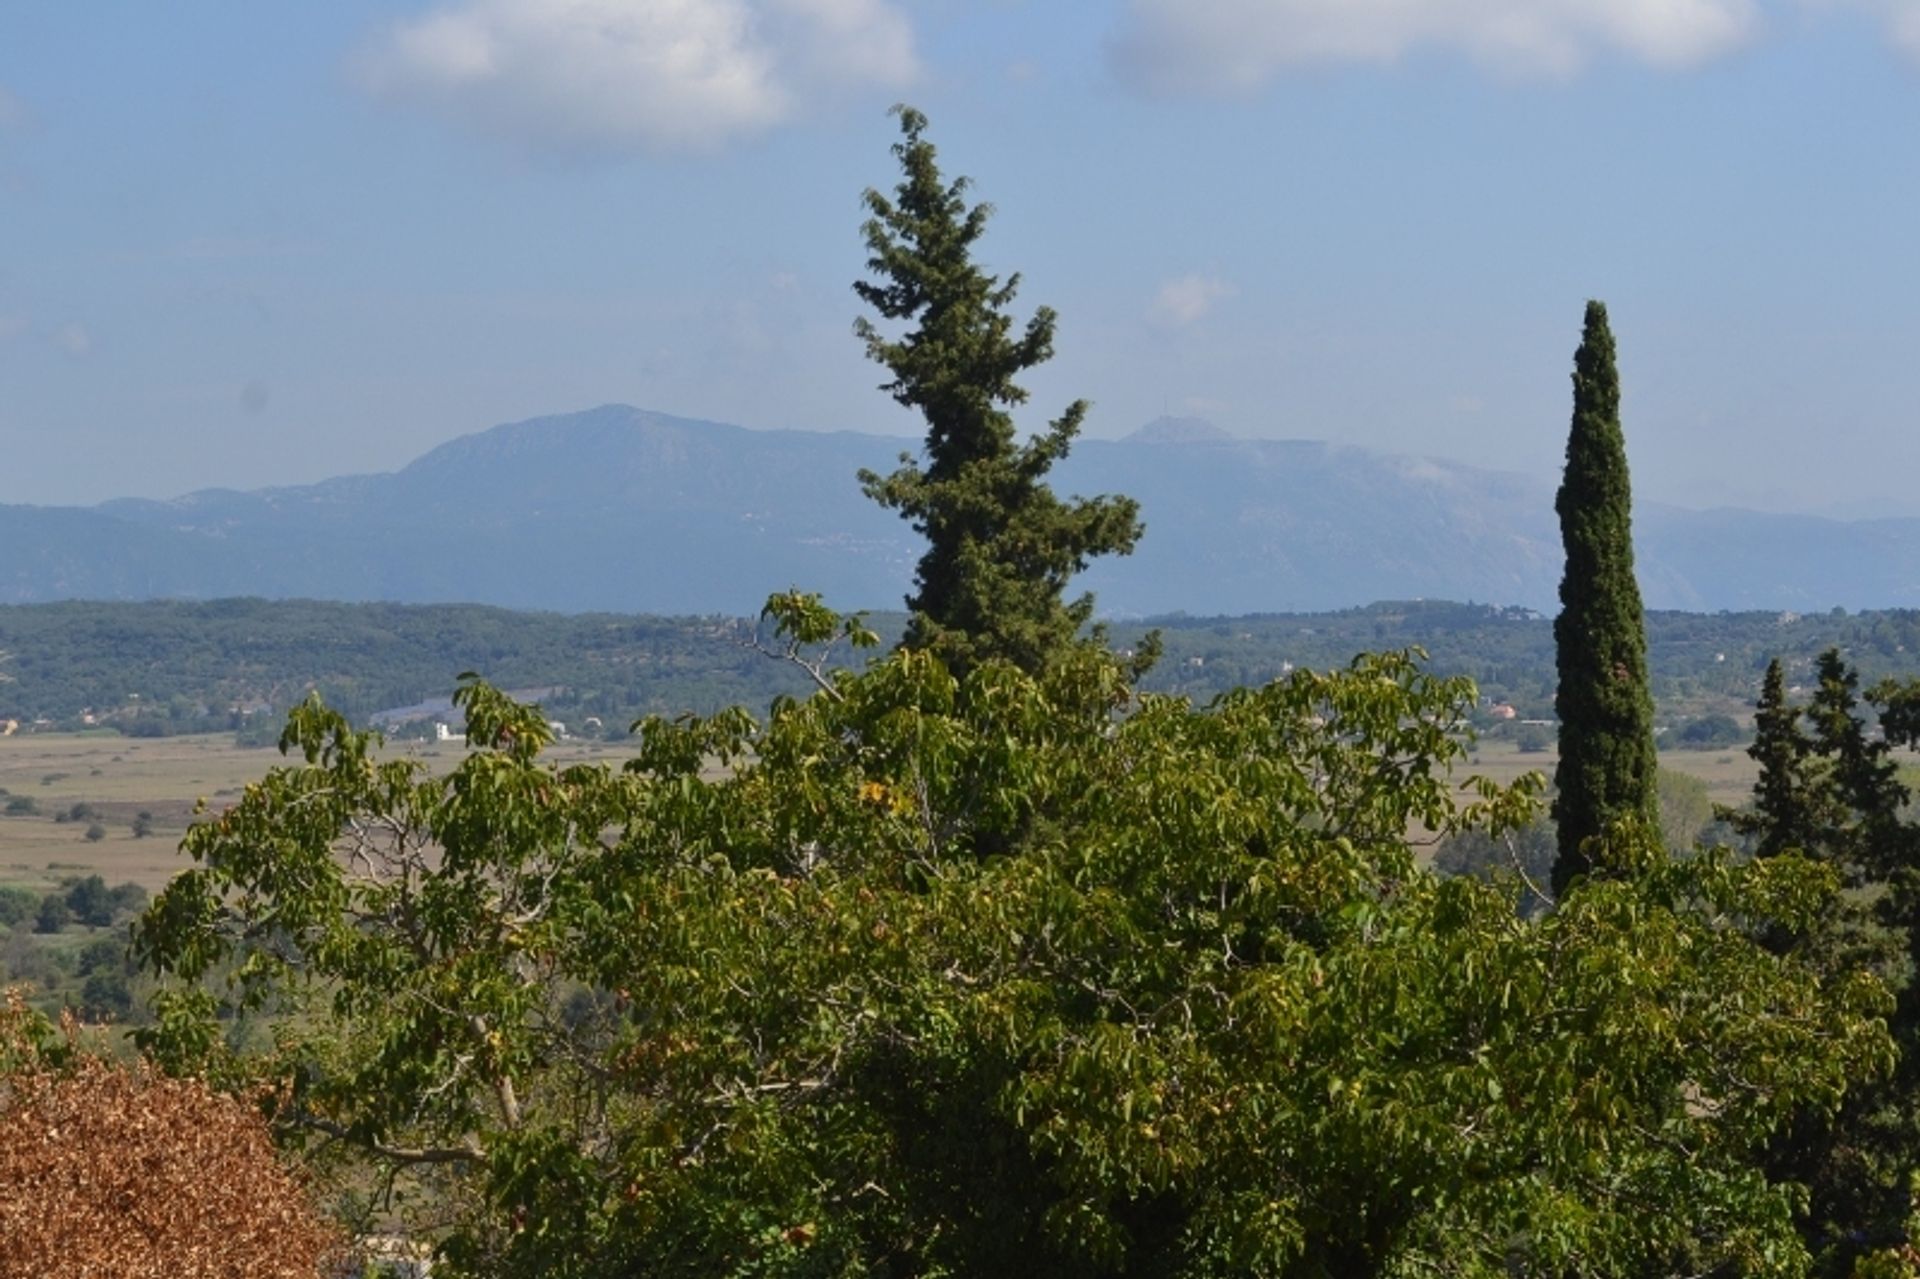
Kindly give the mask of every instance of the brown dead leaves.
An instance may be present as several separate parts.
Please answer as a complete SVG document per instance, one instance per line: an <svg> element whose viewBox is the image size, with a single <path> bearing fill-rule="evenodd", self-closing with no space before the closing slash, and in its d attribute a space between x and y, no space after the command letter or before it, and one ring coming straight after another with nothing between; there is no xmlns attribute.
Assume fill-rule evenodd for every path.
<svg viewBox="0 0 1920 1279"><path fill-rule="evenodd" d="M177 1080L85 1055L59 1070L30 1054L13 1072L0 1078L0 1276L81 1279L314 1279L337 1253L341 1238L318 1214L306 1189L279 1161L260 1113L239 1099L215 1093L199 1080ZM0 1008L0 1024L20 1008Z"/></svg>

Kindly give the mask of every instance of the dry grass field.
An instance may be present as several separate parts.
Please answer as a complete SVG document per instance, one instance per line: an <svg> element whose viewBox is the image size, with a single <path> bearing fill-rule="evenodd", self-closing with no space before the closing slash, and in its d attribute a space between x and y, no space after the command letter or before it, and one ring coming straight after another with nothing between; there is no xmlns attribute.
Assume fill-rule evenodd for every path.
<svg viewBox="0 0 1920 1279"><path fill-rule="evenodd" d="M1661 751L1660 766L1702 781L1714 803L1737 805L1747 801L1758 769L1741 746L1729 749L1700 751ZM1481 774L1507 784L1528 771L1538 771L1551 779L1558 756L1552 751L1521 754L1511 741L1483 741L1473 752L1474 761L1464 769L1465 774Z"/></svg>
<svg viewBox="0 0 1920 1279"><path fill-rule="evenodd" d="M37 815L0 816L0 883L43 891L74 875L100 874L109 884L131 882L156 890L184 865L176 848L200 799L217 808L283 760L274 749L238 749L228 735L137 739L108 734L43 734L0 739L0 812L18 796L33 800ZM422 758L436 771L453 768L464 750L458 743L390 743L387 753ZM623 758L627 751L619 745L570 741L557 744L548 757L558 761ZM60 823L54 818L77 804L87 804L98 816ZM151 814L151 834L136 838L132 825L142 811ZM95 821L107 830L104 838L89 842L86 830Z"/></svg>
<svg viewBox="0 0 1920 1279"><path fill-rule="evenodd" d="M0 882L43 891L74 875L99 874L111 885L131 881L153 891L184 865L176 848L200 798L217 808L282 760L275 750L237 748L226 735L148 739L103 735L44 734L0 739L0 810L12 797L31 797L39 811L35 816L0 817ZM1756 769L1742 749L1663 752L1663 766L1702 780L1715 803L1740 804L1749 796ZM1480 744L1459 776L1482 774L1506 783L1533 769L1552 776L1553 752L1519 753L1509 741L1491 741ZM405 742L388 745L387 752L423 759L435 772L451 768L464 752L458 743ZM557 761L598 759L616 763L629 752L621 744L569 741L558 744L548 756ZM78 803L91 805L97 818L59 823L54 816ZM152 834L136 839L131 826L141 811L152 815ZM102 840L87 840L89 822L98 821L108 832Z"/></svg>

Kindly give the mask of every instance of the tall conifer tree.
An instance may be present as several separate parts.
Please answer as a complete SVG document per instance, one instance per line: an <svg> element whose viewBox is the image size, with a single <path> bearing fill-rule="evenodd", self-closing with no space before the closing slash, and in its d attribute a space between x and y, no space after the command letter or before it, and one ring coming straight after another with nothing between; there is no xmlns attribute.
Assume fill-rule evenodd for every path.
<svg viewBox="0 0 1920 1279"><path fill-rule="evenodd" d="M1755 718L1755 737L1747 752L1759 767L1750 810L1723 809L1721 815L1736 832L1752 838L1754 856L1767 857L1795 848L1812 853L1817 850L1815 799L1809 775L1809 757L1813 745L1800 726L1801 710L1787 703L1783 667L1777 657L1767 667Z"/></svg>
<svg viewBox="0 0 1920 1279"><path fill-rule="evenodd" d="M901 107L902 140L892 148L905 173L892 198L870 188L863 197L872 216L864 227L873 282L856 282L855 291L885 320L914 326L896 341L863 316L855 325L869 356L893 374L883 388L926 420L925 465L907 453L893 474L860 473L866 494L907 518L930 542L918 568L905 644L937 653L956 674L996 657L1037 673L1072 642L1093 611L1091 595L1065 600L1067 582L1095 555L1130 552L1142 530L1135 501L1120 496L1062 501L1042 479L1078 434L1089 405L1077 400L1033 439L1019 443L1010 411L1028 398L1014 378L1051 357L1056 315L1040 307L1016 337L1008 310L1020 282L1017 273L1002 282L972 261L972 247L984 232L992 208L966 200L967 179L943 180L920 111Z"/></svg>
<svg viewBox="0 0 1920 1279"><path fill-rule="evenodd" d="M1621 819L1636 818L1658 831L1657 772L1642 604L1634 572L1629 474L1619 414L1620 395L1614 344L1604 303L1588 302L1582 342L1575 356L1573 412L1563 481L1556 501L1567 562L1560 590L1562 609L1555 623L1558 675L1559 759L1554 807L1559 843L1552 883L1557 896L1590 868L1584 843Z"/></svg>

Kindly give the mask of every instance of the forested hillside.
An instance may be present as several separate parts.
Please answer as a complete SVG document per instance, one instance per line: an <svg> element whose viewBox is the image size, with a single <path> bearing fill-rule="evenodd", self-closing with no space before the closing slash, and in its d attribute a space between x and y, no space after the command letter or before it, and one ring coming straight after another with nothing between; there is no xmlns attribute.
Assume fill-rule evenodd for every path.
<svg viewBox="0 0 1920 1279"><path fill-rule="evenodd" d="M211 602L79 603L0 607L0 652L11 654L0 689L0 716L81 728L83 714L128 733L223 731L252 722L261 741L273 736L285 711L313 689L357 722L394 724L438 714L461 672L474 671L503 687L526 691L570 724L597 716L605 733L622 733L639 715L753 706L808 687L804 674L753 650L751 620L521 612L477 606L416 606L238 599ZM1141 687L1203 697L1279 677L1292 668L1338 668L1359 652L1420 646L1440 673L1470 676L1487 702L1511 702L1522 718L1551 718L1555 675L1551 623L1531 611L1434 601L1380 603L1335 613L1163 618L1115 626L1115 642L1130 648L1150 627L1162 633L1166 651ZM1920 611L1809 614L1653 612L1648 619L1653 692L1668 725L1709 713L1745 716L1770 657L1783 657L1791 680L1806 682L1817 653L1838 645L1868 678L1920 673ZM905 618L885 613L871 620L883 638L897 638Z"/></svg>

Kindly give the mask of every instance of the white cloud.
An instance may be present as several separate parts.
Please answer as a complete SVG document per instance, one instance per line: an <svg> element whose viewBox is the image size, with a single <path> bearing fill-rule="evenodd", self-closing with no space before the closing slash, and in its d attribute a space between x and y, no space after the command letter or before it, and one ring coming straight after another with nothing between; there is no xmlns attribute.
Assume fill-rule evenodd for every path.
<svg viewBox="0 0 1920 1279"><path fill-rule="evenodd" d="M864 89L901 90L916 79L919 67L911 27L891 0L460 0L392 27L358 60L360 79L382 98L423 103L469 125L531 145L581 150L701 150L787 122L816 100Z"/></svg>
<svg viewBox="0 0 1920 1279"><path fill-rule="evenodd" d="M1909 57L1920 60L1920 4L1913 0L1802 0L1814 8L1845 8L1860 11L1881 21L1884 25L1888 41Z"/></svg>
<svg viewBox="0 0 1920 1279"><path fill-rule="evenodd" d="M1117 71L1130 85L1153 92L1249 93L1289 68L1318 63L1392 63L1424 49L1457 52L1504 72L1551 77L1571 75L1597 54L1613 53L1662 68L1699 64L1742 45L1759 30L1760 0L1133 0L1108 52Z"/></svg>
<svg viewBox="0 0 1920 1279"><path fill-rule="evenodd" d="M1198 274L1189 274L1165 282L1157 292L1152 311L1158 319L1183 327L1197 322L1210 312L1216 303L1234 295L1236 291L1233 286L1217 278Z"/></svg>

